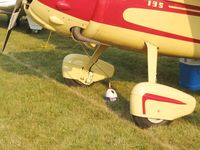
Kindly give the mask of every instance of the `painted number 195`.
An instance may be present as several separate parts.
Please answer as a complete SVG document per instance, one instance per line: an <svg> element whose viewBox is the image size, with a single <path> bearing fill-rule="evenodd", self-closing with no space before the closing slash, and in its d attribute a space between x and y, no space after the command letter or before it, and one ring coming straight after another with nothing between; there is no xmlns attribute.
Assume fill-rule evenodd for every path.
<svg viewBox="0 0 200 150"><path fill-rule="evenodd" d="M148 0L148 6L156 8L163 8L164 7L164 3L163 2L159 2L155 0Z"/></svg>

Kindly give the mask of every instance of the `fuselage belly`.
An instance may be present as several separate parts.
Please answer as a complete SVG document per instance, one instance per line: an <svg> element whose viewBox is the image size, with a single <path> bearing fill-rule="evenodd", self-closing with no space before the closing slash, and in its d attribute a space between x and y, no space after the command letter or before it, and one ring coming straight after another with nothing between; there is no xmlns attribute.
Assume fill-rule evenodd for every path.
<svg viewBox="0 0 200 150"><path fill-rule="evenodd" d="M199 30L200 22L200 4L198 0L184 1L186 0L173 0L169 1L165 0L111 0L82 0L76 1L68 0L69 8L61 8L60 1L58 0L51 1L45 0L35 0L31 6L29 13L35 20L39 22L45 27L52 30L60 32L61 34L70 35L70 30L74 25L83 28L84 30L83 34L88 37L98 40L107 44L113 45L126 48L130 50L145 50L145 42L149 42L159 47L159 54L181 57L193 57L200 58L200 34Z"/></svg>

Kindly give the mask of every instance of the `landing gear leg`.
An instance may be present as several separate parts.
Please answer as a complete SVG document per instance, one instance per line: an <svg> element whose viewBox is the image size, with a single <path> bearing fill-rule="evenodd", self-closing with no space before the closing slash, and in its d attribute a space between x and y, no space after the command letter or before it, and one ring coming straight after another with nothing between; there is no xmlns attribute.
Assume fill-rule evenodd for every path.
<svg viewBox="0 0 200 150"><path fill-rule="evenodd" d="M154 84L156 84L157 79L156 75L157 77L157 62L158 52L158 48L156 46L149 43L146 43L147 49L148 68L148 82ZM147 128L153 125L155 125L168 124L169 122L170 121L159 119L148 118L136 116L133 115L133 118L136 124L137 125L142 128Z"/></svg>
<svg viewBox="0 0 200 150"><path fill-rule="evenodd" d="M157 79L157 66L158 52L158 48L155 46L149 43L146 43L147 49L148 69L148 82L151 83L156 83Z"/></svg>
<svg viewBox="0 0 200 150"><path fill-rule="evenodd" d="M86 66L83 68L86 70L91 70L92 66L97 62L99 58L102 54L107 48L107 46L101 45L98 47L97 47L95 51L90 59L90 60Z"/></svg>

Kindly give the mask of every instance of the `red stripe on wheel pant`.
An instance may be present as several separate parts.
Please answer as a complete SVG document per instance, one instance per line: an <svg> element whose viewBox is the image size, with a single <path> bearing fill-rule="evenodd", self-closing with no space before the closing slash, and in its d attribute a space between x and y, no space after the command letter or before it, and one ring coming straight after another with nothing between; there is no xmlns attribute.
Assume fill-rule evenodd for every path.
<svg viewBox="0 0 200 150"><path fill-rule="evenodd" d="M186 103L184 103L181 101L174 99L170 98L157 95L146 93L147 94L143 95L142 102L143 114L146 114L146 106L145 105L147 100L156 101L168 103L171 103L179 105L186 105Z"/></svg>

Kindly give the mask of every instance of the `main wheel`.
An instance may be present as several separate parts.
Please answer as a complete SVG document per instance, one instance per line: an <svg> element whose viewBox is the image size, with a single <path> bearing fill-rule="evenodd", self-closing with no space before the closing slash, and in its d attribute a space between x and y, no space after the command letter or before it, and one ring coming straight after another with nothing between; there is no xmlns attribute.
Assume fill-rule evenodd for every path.
<svg viewBox="0 0 200 150"><path fill-rule="evenodd" d="M27 34L31 34L32 32L32 31L29 26L26 31Z"/></svg>
<svg viewBox="0 0 200 150"><path fill-rule="evenodd" d="M70 86L76 87L80 86L81 87L86 87L91 85L86 85L77 80L64 78L65 82L65 85Z"/></svg>
<svg viewBox="0 0 200 150"><path fill-rule="evenodd" d="M135 120L136 125L142 128L148 128L152 126L159 125L165 125L170 123L171 122L167 120L157 119L143 118L144 117L133 116L134 122Z"/></svg>
<svg viewBox="0 0 200 150"><path fill-rule="evenodd" d="M76 80L64 78L65 85L70 86L76 86L74 87L79 86L83 86L83 84Z"/></svg>
<svg viewBox="0 0 200 150"><path fill-rule="evenodd" d="M39 33L39 30L33 29L32 28L32 33L37 34Z"/></svg>

